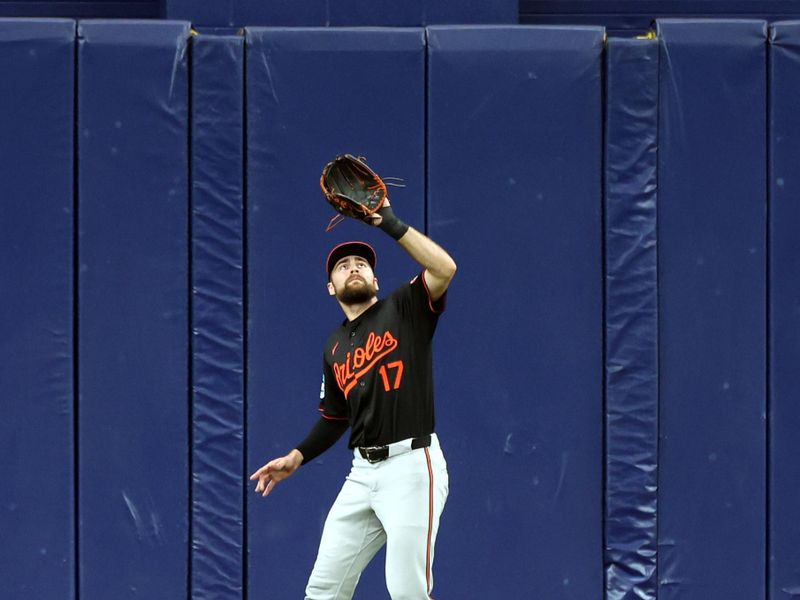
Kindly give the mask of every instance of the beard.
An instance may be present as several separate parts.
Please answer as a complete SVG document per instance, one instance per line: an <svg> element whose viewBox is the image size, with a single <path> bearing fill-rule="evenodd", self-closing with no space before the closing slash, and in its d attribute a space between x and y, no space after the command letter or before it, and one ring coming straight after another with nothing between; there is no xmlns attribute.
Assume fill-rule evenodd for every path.
<svg viewBox="0 0 800 600"><path fill-rule="evenodd" d="M336 291L336 298L345 305L354 305L366 303L377 295L377 291L374 285L367 283L362 277L363 285L359 286L351 286L346 283L342 289Z"/></svg>

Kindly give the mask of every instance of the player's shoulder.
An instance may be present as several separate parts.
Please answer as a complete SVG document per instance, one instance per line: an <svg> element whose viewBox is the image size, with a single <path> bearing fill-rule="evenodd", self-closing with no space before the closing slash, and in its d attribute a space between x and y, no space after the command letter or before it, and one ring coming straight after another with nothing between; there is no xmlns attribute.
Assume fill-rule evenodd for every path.
<svg viewBox="0 0 800 600"><path fill-rule="evenodd" d="M406 293L410 290L418 285L421 277L422 273L418 273L414 275L414 276L407 280L402 282L393 292L392 295Z"/></svg>
<svg viewBox="0 0 800 600"><path fill-rule="evenodd" d="M410 311L416 313L422 312L437 315L441 313L444 309L444 295L436 301L431 300L430 294L425 276L425 271L423 270L410 279L409 281L398 288L395 296L396 304L406 311Z"/></svg>
<svg viewBox="0 0 800 600"><path fill-rule="evenodd" d="M394 299L400 299L414 293L414 291L420 284L421 273L418 273L408 280L404 281L398 286L394 290L390 295L389 298Z"/></svg>

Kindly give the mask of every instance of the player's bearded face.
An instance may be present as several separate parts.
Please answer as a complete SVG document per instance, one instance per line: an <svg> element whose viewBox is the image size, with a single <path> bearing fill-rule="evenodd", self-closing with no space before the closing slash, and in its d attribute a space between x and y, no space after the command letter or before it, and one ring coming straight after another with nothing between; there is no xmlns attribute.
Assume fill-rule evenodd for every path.
<svg viewBox="0 0 800 600"><path fill-rule="evenodd" d="M344 284L336 288L336 298L344 304L362 304L372 299L377 294L377 290L374 284L368 282L366 278L357 274L349 276Z"/></svg>
<svg viewBox="0 0 800 600"><path fill-rule="evenodd" d="M345 305L354 305L367 303L377 296L378 284L371 267L364 258L357 256L350 256L340 259L331 271L328 287L330 294L335 296L339 302Z"/></svg>

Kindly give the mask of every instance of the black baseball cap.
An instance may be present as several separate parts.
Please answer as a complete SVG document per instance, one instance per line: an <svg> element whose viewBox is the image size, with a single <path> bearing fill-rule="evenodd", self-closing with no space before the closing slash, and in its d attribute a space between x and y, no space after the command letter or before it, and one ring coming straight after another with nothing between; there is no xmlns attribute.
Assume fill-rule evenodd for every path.
<svg viewBox="0 0 800 600"><path fill-rule="evenodd" d="M339 260L345 257L353 255L358 256L365 259L374 271L377 260L376 254L374 250L369 244L359 241L349 241L336 245L330 252L326 261L326 269L329 277L334 267Z"/></svg>

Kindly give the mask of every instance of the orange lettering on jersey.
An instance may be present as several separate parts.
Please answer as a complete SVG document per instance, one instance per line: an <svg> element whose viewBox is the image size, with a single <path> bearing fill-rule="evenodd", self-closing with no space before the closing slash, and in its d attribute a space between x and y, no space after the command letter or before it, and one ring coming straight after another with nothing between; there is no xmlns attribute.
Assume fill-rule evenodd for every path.
<svg viewBox="0 0 800 600"><path fill-rule="evenodd" d="M339 387L347 398L348 394L359 381L364 376L375 366L378 361L396 349L399 343L389 330L382 335L377 335L373 332L370 332L364 345L357 348L347 354L343 363L333 363L333 370Z"/></svg>

